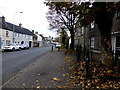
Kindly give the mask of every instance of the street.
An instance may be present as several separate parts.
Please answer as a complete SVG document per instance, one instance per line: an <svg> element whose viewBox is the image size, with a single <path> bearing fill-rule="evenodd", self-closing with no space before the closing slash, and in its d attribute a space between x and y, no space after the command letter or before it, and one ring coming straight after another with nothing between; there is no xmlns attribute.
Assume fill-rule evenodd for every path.
<svg viewBox="0 0 120 90"><path fill-rule="evenodd" d="M43 47L41 48L32 48L28 50L24 50L12 52L3 52L2 55L2 84L3 84L13 77L17 74L22 70L34 62L39 58L45 54L50 51L50 47Z"/></svg>
<svg viewBox="0 0 120 90"><path fill-rule="evenodd" d="M26 55L23 55L25 58L24 60L22 60L22 62L19 62L19 61L15 61L16 65L14 65L14 67L17 67L16 69L13 69L13 66L11 64L12 72L8 68L10 67L10 66L7 68L9 70L9 73L8 73L7 74L5 73L3 75L6 75L3 77L4 80L4 84L2 85L2 88L61 88L61 87L65 87L65 88L69 86L68 84L69 84L68 75L69 75L67 72L68 72L67 70L68 70L68 68L66 64L66 61L65 61L65 55L62 50L59 51L57 49L54 48L53 51L49 51L49 48L48 47L44 47L44 48L34 48L30 50L31 51L31 53L29 53L29 55L30 57L28 58L29 60L26 59L26 57L25 57ZM33 51L34 54L36 52L38 53L38 52L43 52L41 54L39 54L40 56L36 56L36 57L34 56L35 58L34 60L31 60L32 58L31 56L32 56L35 54L31 55ZM13 76L10 77L9 73ZM6 77L7 77L7 79L9 79L9 80L6 80ZM14 72L14 75L11 73ZM43 53L47 53L43 55ZM18 64L18 63L22 63L22 64ZM20 72L17 71L19 69ZM39 58L36 58L36 57L39 57ZM28 66L28 63L29 63L29 66ZM29 59L31 57L31 59ZM18 65L20 66L18 67ZM44 51L41 50L44 50ZM16 73L16 76L15 73ZM7 72L7 70L6 71Z"/></svg>

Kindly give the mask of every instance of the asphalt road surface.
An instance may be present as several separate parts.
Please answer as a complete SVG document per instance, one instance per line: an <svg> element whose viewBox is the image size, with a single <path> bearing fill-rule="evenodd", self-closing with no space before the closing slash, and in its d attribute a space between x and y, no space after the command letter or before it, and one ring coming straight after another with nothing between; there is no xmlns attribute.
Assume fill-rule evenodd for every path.
<svg viewBox="0 0 120 90"><path fill-rule="evenodd" d="M43 55L50 51L50 47L43 47L41 48L32 48L28 50L24 50L11 52L3 52L2 55L2 84L3 84L9 80L22 70L34 62Z"/></svg>

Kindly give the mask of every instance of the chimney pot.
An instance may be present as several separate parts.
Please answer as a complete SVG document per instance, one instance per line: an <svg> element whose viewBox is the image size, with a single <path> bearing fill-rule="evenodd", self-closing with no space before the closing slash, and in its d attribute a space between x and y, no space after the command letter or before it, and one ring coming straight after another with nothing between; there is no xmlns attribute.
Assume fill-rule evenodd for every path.
<svg viewBox="0 0 120 90"><path fill-rule="evenodd" d="M34 34L34 30L32 30L33 35Z"/></svg>
<svg viewBox="0 0 120 90"><path fill-rule="evenodd" d="M19 26L22 27L22 24L20 22Z"/></svg>
<svg viewBox="0 0 120 90"><path fill-rule="evenodd" d="M2 22L5 22L5 17L3 15L1 18Z"/></svg>
<svg viewBox="0 0 120 90"><path fill-rule="evenodd" d="M35 34L38 34L38 32L35 32Z"/></svg>

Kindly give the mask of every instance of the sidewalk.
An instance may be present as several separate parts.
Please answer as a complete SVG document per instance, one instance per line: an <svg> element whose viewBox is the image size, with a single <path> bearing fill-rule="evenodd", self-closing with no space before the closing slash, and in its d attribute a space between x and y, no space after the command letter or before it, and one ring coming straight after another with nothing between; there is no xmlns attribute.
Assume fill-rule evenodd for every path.
<svg viewBox="0 0 120 90"><path fill-rule="evenodd" d="M2 88L55 88L60 87L58 88L65 87L66 87L68 82L68 78L65 74L67 73L67 67L65 63L65 56L62 51L53 50L55 51L51 51L41 57L36 61L33 63L28 67L23 70L18 74L2 86L4 87Z"/></svg>

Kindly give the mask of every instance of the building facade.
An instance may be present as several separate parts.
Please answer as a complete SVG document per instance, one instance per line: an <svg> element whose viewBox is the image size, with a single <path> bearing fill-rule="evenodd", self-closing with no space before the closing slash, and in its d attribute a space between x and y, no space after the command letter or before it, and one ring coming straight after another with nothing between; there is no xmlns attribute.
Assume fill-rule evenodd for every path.
<svg viewBox="0 0 120 90"><path fill-rule="evenodd" d="M32 30L32 34L33 32L36 36L33 37L33 47L39 47L43 46L44 42L43 41L43 35L42 34L38 34L38 32L34 32L34 30Z"/></svg>
<svg viewBox="0 0 120 90"><path fill-rule="evenodd" d="M1 43L1 47L4 48L4 46L14 43L19 44L24 44L30 46L28 47L33 47L33 36L37 36L36 35L32 33L32 32L25 28L24 29L20 23L19 26L15 25L5 21L5 17L0 17L0 21L1 25L0 29Z"/></svg>
<svg viewBox="0 0 120 90"><path fill-rule="evenodd" d="M75 46L77 45L81 45L84 49L84 47L89 50L92 54L92 59L95 60L101 60L101 53L102 55L101 48L101 35L97 25L94 20L88 27L79 27L76 29L75 38ZM118 50L120 51L120 12L116 12L115 15L114 19L113 17L113 22L111 30L111 36L112 50L115 54L117 49Z"/></svg>
<svg viewBox="0 0 120 90"><path fill-rule="evenodd" d="M115 54L117 48L119 48L120 51L120 12L117 11L115 14L115 17L113 19L113 24L111 32L112 31L111 35L112 33L112 49Z"/></svg>

